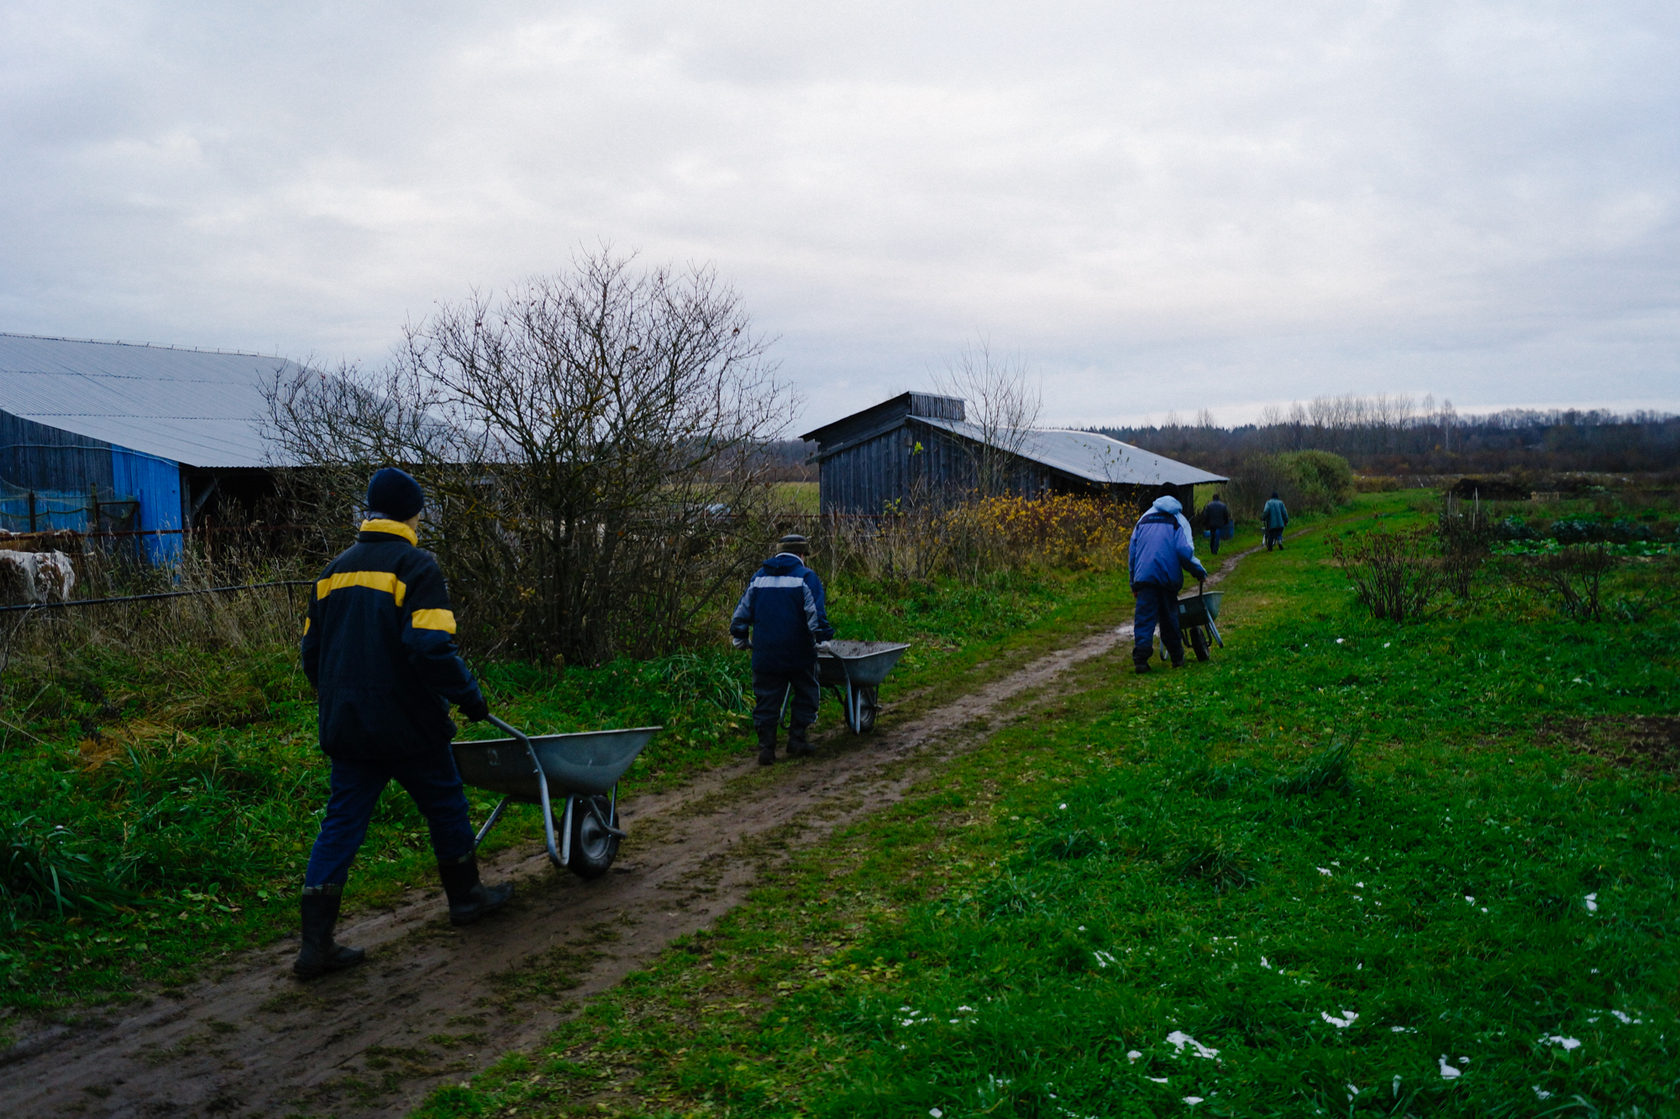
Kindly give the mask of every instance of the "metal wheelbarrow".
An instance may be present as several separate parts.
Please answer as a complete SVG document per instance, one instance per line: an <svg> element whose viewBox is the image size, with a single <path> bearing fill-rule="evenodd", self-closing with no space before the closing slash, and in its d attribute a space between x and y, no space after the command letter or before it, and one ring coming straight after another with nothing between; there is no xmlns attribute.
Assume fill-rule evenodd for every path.
<svg viewBox="0 0 1680 1119"><path fill-rule="evenodd" d="M1222 596L1220 592L1207 593L1204 587L1199 587L1196 596L1177 599L1177 606L1180 628L1199 662L1210 660L1209 636L1223 649L1223 641L1215 623L1219 610ZM1162 657L1167 656L1163 642Z"/></svg>
<svg viewBox="0 0 1680 1119"><path fill-rule="evenodd" d="M832 689L842 706L847 724L853 732L861 734L873 728L879 705L878 696L879 686L910 645L903 643L851 641L830 641L817 649L820 685Z"/></svg>
<svg viewBox="0 0 1680 1119"><path fill-rule="evenodd" d="M504 795L476 834L475 845L482 841L510 803L536 804L542 808L548 857L557 868L566 868L586 879L601 876L610 866L626 833L617 826L616 801L617 783L660 726L529 737L493 715L487 721L512 737L452 743L459 774L466 785ZM556 802L564 802L557 816Z"/></svg>

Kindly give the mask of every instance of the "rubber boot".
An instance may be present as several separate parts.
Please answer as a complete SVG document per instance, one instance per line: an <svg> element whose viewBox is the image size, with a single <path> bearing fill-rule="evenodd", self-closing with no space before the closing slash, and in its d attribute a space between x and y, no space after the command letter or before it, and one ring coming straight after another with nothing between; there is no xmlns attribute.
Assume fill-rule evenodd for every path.
<svg viewBox="0 0 1680 1119"><path fill-rule="evenodd" d="M775 762L776 728L773 724L768 726L757 727L758 751L757 760L759 765L771 765Z"/></svg>
<svg viewBox="0 0 1680 1119"><path fill-rule="evenodd" d="M790 729L787 753L790 757L802 757L809 756L815 753L815 749L808 741L806 727L796 726Z"/></svg>
<svg viewBox="0 0 1680 1119"><path fill-rule="evenodd" d="M300 900L302 946L292 969L297 979L308 981L330 972L342 970L358 965L365 959L365 950L335 944L333 936L341 900L341 887L337 886L305 887Z"/></svg>
<svg viewBox="0 0 1680 1119"><path fill-rule="evenodd" d="M460 859L448 861L440 860L438 866L441 881L448 901L449 917L452 924L458 926L468 925L505 907L513 895L513 885L509 883L488 887L481 882L475 852L470 852Z"/></svg>
<svg viewBox="0 0 1680 1119"><path fill-rule="evenodd" d="M1152 653L1152 648L1145 647L1141 648L1134 648L1133 656L1135 672L1139 674L1146 674L1151 671L1150 660Z"/></svg>

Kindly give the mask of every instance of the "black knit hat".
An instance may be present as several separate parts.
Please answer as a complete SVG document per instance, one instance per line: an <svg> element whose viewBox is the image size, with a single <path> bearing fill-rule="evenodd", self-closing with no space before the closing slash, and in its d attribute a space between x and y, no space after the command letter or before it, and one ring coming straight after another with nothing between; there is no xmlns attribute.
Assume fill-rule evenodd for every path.
<svg viewBox="0 0 1680 1119"><path fill-rule="evenodd" d="M405 521L420 512L424 504L422 489L417 481L403 470L391 466L379 470L370 479L366 499L368 510L394 520Z"/></svg>
<svg viewBox="0 0 1680 1119"><path fill-rule="evenodd" d="M810 546L808 538L802 534L791 533L780 538L778 545L780 551L801 555L809 554Z"/></svg>

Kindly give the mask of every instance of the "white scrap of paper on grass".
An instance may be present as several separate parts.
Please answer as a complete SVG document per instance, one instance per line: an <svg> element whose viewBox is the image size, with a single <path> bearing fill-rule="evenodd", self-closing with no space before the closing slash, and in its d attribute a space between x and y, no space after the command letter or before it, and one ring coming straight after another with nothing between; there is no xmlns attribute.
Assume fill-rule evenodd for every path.
<svg viewBox="0 0 1680 1119"><path fill-rule="evenodd" d="M1190 1036L1180 1031L1173 1031L1166 1039L1180 1054L1188 1044L1197 1056L1204 1059L1213 1059L1217 1058L1219 1051L1203 1045Z"/></svg>
<svg viewBox="0 0 1680 1119"><path fill-rule="evenodd" d="M1551 1098L1552 1093L1543 1089L1537 1085L1532 1087L1538 1099L1542 1101Z"/></svg>
<svg viewBox="0 0 1680 1119"><path fill-rule="evenodd" d="M1319 873L1326 876L1332 876L1332 872L1330 869L1323 867L1316 867Z"/></svg>
<svg viewBox="0 0 1680 1119"><path fill-rule="evenodd" d="M1584 900L1586 908L1588 912L1595 912L1598 910L1597 897L1597 892L1587 894Z"/></svg>
<svg viewBox="0 0 1680 1119"><path fill-rule="evenodd" d="M1142 1057L1142 1051L1132 1050L1127 1053L1128 1062L1134 1063Z"/></svg>
<svg viewBox="0 0 1680 1119"><path fill-rule="evenodd" d="M1581 1043L1580 1039L1558 1035L1545 1035L1540 1038L1540 1044L1548 1044L1560 1046L1567 1051L1580 1047Z"/></svg>
<svg viewBox="0 0 1680 1119"><path fill-rule="evenodd" d="M1632 1017L1624 1012L1619 1010L1612 1009L1608 1012L1624 1024L1629 1025L1641 1025L1644 1020Z"/></svg>
<svg viewBox="0 0 1680 1119"><path fill-rule="evenodd" d="M1439 1063L1440 1075L1445 1079L1457 1079L1461 1074L1461 1070L1449 1064L1445 1055L1441 1055L1438 1059Z"/></svg>
<svg viewBox="0 0 1680 1119"><path fill-rule="evenodd" d="M1168 1078L1164 1077L1147 1077L1150 1081L1162 1084L1168 1084Z"/></svg>
<svg viewBox="0 0 1680 1119"><path fill-rule="evenodd" d="M1183 1102L1192 1107L1204 1101L1202 1097L1188 1096L1183 1098Z"/></svg>
<svg viewBox="0 0 1680 1119"><path fill-rule="evenodd" d="M1327 1022L1338 1028L1345 1028L1349 1026L1359 1017L1358 1013L1350 1010L1342 1009L1340 1018L1333 1016L1327 1012L1321 1011L1321 1018Z"/></svg>

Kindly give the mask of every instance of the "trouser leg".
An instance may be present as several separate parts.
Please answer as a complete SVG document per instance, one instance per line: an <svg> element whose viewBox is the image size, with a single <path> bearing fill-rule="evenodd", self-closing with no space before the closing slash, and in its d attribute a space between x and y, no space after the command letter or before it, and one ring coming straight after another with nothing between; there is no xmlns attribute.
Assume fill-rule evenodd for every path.
<svg viewBox="0 0 1680 1119"><path fill-rule="evenodd" d="M767 727L773 737L780 720L789 684L788 678L782 673L754 671L752 684L755 703L753 715L753 725L761 734Z"/></svg>
<svg viewBox="0 0 1680 1119"><path fill-rule="evenodd" d="M331 790L326 811L305 872L304 887L342 887L347 880L349 868L365 837L374 807L390 776L379 766L346 759L333 759L331 774Z"/></svg>
<svg viewBox="0 0 1680 1119"><path fill-rule="evenodd" d="M788 675L788 684L792 691L791 716L791 726L794 732L803 737L805 729L812 725L816 719L820 700L820 688L818 668L814 663L808 668Z"/></svg>
<svg viewBox="0 0 1680 1119"><path fill-rule="evenodd" d="M446 746L433 753L404 763L393 775L413 800L427 821L433 852L440 862L461 860L474 853L475 837L461 779L450 750Z"/></svg>
<svg viewBox="0 0 1680 1119"><path fill-rule="evenodd" d="M1153 638L1157 623L1158 601L1153 584L1133 584L1132 589L1135 597L1133 661L1142 670L1146 670L1153 650Z"/></svg>
<svg viewBox="0 0 1680 1119"><path fill-rule="evenodd" d="M1184 654L1181 629L1177 601L1177 592L1172 587L1158 587L1159 599L1157 609L1162 644L1175 667L1184 664Z"/></svg>

